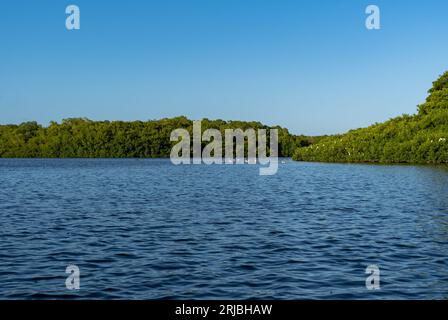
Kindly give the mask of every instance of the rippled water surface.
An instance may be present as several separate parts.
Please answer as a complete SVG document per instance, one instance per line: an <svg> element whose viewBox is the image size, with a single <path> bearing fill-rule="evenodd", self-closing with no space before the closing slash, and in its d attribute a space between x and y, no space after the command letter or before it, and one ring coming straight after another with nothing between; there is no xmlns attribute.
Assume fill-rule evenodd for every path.
<svg viewBox="0 0 448 320"><path fill-rule="evenodd" d="M286 159L275 176L259 176L257 165L174 166L167 160L4 160L0 161L0 299L40 298L155 299L244 299L249 298L274 299L375 299L394 298L401 299L448 298L448 169L441 167L409 166L385 166L297 163ZM76 264L81 270L81 290L71 292L65 288L66 266ZM372 263L380 267L380 290L370 291L365 288L366 267Z"/></svg>

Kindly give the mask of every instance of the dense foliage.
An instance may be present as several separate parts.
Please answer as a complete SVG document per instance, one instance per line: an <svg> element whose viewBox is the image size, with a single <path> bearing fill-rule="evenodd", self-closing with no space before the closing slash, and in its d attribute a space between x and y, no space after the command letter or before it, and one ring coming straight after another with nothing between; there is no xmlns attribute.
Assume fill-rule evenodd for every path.
<svg viewBox="0 0 448 320"><path fill-rule="evenodd" d="M17 158L27 157L32 158L38 157L43 158L75 158L79 157L90 158L96 157L109 158L122 158L135 157L142 158L169 157L171 148L176 142L170 142L170 135L173 130L179 128L185 128L192 134L192 121L183 116L170 119L126 122L120 121L93 121L82 118L65 119L60 123L52 122L48 127L44 127L35 122L28 122L17 125L0 125L0 157ZM309 145L312 139L304 136L291 135L288 130L280 127L273 127L279 130L279 156L291 156L296 147ZM227 121L202 119L202 130L213 128L221 130L223 137L225 128L240 129L244 130L248 128L259 129L269 129L270 128L258 122Z"/></svg>
<svg viewBox="0 0 448 320"><path fill-rule="evenodd" d="M294 154L293 159L301 161L346 162L408 163L448 163L448 71L434 82L425 103L418 107L418 113L414 115L404 115L380 124L375 124L367 128L352 130L345 134L327 137L322 139L317 143L307 147L298 148Z"/></svg>

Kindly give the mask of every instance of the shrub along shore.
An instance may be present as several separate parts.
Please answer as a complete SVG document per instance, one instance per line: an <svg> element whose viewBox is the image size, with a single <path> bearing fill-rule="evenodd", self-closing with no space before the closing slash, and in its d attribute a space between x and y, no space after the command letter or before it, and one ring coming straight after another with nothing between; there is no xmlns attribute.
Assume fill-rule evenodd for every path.
<svg viewBox="0 0 448 320"><path fill-rule="evenodd" d="M403 115L382 123L378 123L366 128L352 130L345 134L326 137L315 144L297 149L292 159L300 161L378 163L412 163L431 164L448 163L448 71L437 80L433 84L425 103L418 107L418 113L414 115Z"/></svg>

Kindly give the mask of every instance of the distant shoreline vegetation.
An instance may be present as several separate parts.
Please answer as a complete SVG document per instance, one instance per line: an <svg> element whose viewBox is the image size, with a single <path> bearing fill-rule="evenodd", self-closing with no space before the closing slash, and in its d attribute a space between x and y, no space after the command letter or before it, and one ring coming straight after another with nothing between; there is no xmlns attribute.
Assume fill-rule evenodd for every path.
<svg viewBox="0 0 448 320"><path fill-rule="evenodd" d="M394 163L415 164L439 164L448 163L448 72L445 72L440 78L433 83L433 87L428 91L429 95L424 103L418 107L418 113L414 115L403 115L379 124L378 123L366 128L352 130L345 134L326 137L309 146L298 148L294 154L293 159L299 161L370 163L390 164Z"/></svg>
<svg viewBox="0 0 448 320"><path fill-rule="evenodd" d="M403 115L366 128L352 130L345 134L320 137L314 137L290 134L288 130L279 126L269 127L259 122L231 121L202 119L202 131L209 129L217 129L224 133L225 129L267 129L278 129L278 157L291 157L297 161L350 163L411 164L448 164L448 72L446 72L434 82L425 103L418 107L418 113L414 115ZM27 122L17 125L0 125L0 158L168 158L175 142L170 141L170 135L173 130L183 128L192 133L193 121L183 116L173 118L144 121L94 121L84 118L76 118L64 119L61 123L51 122L47 128L35 122Z"/></svg>
<svg viewBox="0 0 448 320"><path fill-rule="evenodd" d="M170 141L170 135L173 130L183 128L192 134L193 121L182 116L168 119L141 121L94 121L84 118L76 118L64 119L61 123L51 122L49 126L45 127L35 122L27 122L17 125L0 125L0 158L169 158L172 147L177 143ZM225 129L267 129L278 129L278 151L280 157L291 157L297 148L307 146L316 141L317 138L290 134L288 130L279 126L271 127L264 125L259 122L231 121L202 119L202 130L213 129L218 129L224 134ZM205 141L202 147L206 147Z"/></svg>

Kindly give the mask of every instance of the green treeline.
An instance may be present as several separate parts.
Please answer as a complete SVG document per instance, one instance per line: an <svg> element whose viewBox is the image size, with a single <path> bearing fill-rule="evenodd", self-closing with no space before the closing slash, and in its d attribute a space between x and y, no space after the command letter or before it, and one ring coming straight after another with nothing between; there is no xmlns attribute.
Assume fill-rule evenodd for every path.
<svg viewBox="0 0 448 320"><path fill-rule="evenodd" d="M320 140L315 144L302 148L298 148L294 154L293 159L301 161L344 162L403 163L448 163L448 71L434 82L425 103L418 107L418 113L414 115L404 115L380 124L375 124L367 128L352 130L345 134L326 137Z"/></svg>
<svg viewBox="0 0 448 320"><path fill-rule="evenodd" d="M179 128L187 129L192 136L193 122L185 117L175 117L177 118L146 121L134 121L130 122L116 121L93 121L83 118L64 119L61 123L52 122L47 128L35 122L28 122L17 125L0 125L0 157L7 158L144 158L169 157L172 146L178 142L170 142L170 136L172 131ZM291 135L286 128L272 127L278 129L279 139L279 156L291 156L298 147L306 146L313 142L313 138ZM220 130L224 136L224 129L265 129L269 130L271 128L258 122L228 121L202 119L202 131L211 128Z"/></svg>
<svg viewBox="0 0 448 320"><path fill-rule="evenodd" d="M202 119L202 131L211 128L220 130L224 137L224 129L278 129L279 137L279 156L293 156L294 160L305 161L346 162L401 163L448 163L448 71L434 82L425 103L418 107L418 113L414 115L403 115L382 123L373 125L367 128L352 130L345 134L321 137L296 136L289 133L287 129L279 127L269 127L258 122L231 121ZM49 126L45 127L35 122L28 122L17 125L0 125L0 157L7 158L144 158L169 157L173 145L178 142L170 142L171 131L180 128L187 129L192 136L193 121L185 117L177 117L168 119L126 122L122 121L93 121L83 118L64 119L61 123L51 122Z"/></svg>

